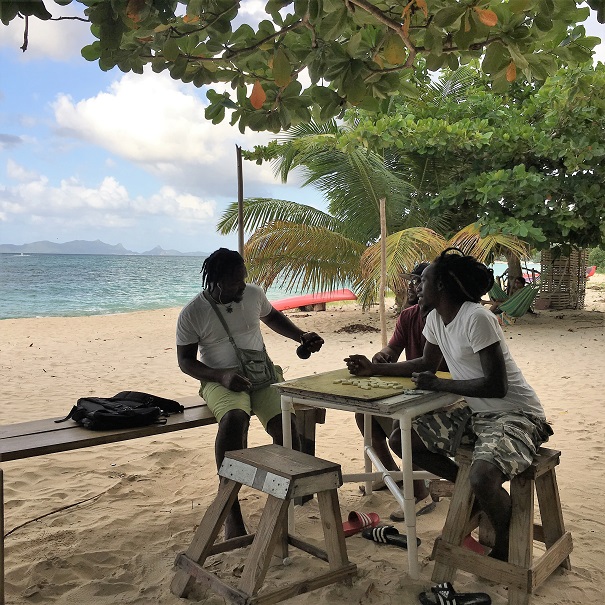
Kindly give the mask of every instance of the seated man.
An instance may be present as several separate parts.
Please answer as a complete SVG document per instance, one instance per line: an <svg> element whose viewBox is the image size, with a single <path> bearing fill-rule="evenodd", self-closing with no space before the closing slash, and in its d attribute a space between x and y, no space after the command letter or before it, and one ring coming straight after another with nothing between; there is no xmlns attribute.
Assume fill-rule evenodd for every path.
<svg viewBox="0 0 605 605"><path fill-rule="evenodd" d="M317 352L325 341L314 332L304 332L282 313L273 308L261 287L245 283L247 273L243 258L238 252L220 248L205 259L202 268L202 283L204 290L185 306L178 317L176 335L178 364L182 371L200 381L200 394L218 421L218 431L215 444L215 461L219 469L226 452L247 447L247 437L251 413L257 416L274 442L281 445L283 441L280 395L269 383L284 379L277 365L274 379L262 380L255 387L251 371L246 373L240 365L239 357L243 352L265 352L260 326L260 320L275 332L306 346L312 352ZM225 540L246 534L239 503L236 499L225 521ZM291 427L293 447L300 450L294 416ZM265 355L262 367L272 368L273 364Z"/></svg>
<svg viewBox="0 0 605 605"><path fill-rule="evenodd" d="M411 376L417 388L455 393L464 397L467 404L439 410L419 417L413 423L412 443L414 462L420 467L450 481L455 481L458 467L451 458L460 444L474 445L470 477L471 485L478 504L488 517L495 531L495 544L489 556L502 560L508 559L508 535L511 511L511 499L502 484L528 468L541 444L547 441L552 432L539 399L513 360L496 317L478 302L493 285L493 272L471 256L464 256L455 249L447 249L423 272L419 293L419 304L429 312L423 334L427 341L421 358L393 364L377 364L360 355L352 355L345 360L351 373L357 375ZM435 371L444 356L452 376L451 380L437 378Z"/></svg>

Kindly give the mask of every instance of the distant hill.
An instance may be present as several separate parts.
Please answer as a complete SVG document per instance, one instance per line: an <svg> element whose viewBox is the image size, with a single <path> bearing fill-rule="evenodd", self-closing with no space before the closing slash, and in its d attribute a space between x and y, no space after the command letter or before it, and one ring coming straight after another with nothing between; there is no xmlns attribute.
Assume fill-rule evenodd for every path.
<svg viewBox="0 0 605 605"><path fill-rule="evenodd" d="M158 246L146 252L140 253L125 249L122 244L112 245L103 242L99 240L92 241L82 240L74 240L74 241L62 243L56 243L48 241L40 241L21 245L7 244L0 244L0 253L25 254L81 254L104 255L133 255L156 256L196 256L205 257L209 254L202 252L193 252L185 253L175 250L165 250Z"/></svg>

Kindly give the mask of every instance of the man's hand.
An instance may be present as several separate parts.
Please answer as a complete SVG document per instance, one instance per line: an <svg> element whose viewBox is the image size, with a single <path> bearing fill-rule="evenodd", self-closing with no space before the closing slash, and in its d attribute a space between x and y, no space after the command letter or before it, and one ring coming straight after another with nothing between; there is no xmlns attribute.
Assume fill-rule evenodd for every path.
<svg viewBox="0 0 605 605"><path fill-rule="evenodd" d="M301 337L301 344L306 348L312 353L319 351L324 343L324 339L314 332L304 332Z"/></svg>
<svg viewBox="0 0 605 605"><path fill-rule="evenodd" d="M372 364L368 358L362 355L352 355L344 359L344 360L350 373L354 375L361 376L371 376L373 373L372 368Z"/></svg>
<svg viewBox="0 0 605 605"><path fill-rule="evenodd" d="M389 363L392 361L392 357L388 352L382 351L380 351L374 355L372 359L372 363Z"/></svg>
<svg viewBox="0 0 605 605"><path fill-rule="evenodd" d="M433 372L427 371L423 372L413 373L412 372L411 379L416 385L418 389L426 390L439 391L439 387L440 379Z"/></svg>
<svg viewBox="0 0 605 605"><path fill-rule="evenodd" d="M238 373L237 368L230 368L232 369L223 370L218 381L221 385L230 390L236 392L248 391L253 384L246 378Z"/></svg>

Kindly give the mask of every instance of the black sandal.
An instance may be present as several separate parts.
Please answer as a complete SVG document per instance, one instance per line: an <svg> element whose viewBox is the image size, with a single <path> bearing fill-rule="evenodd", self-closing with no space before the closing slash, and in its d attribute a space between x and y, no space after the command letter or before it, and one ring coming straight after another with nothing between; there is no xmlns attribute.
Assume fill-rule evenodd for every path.
<svg viewBox="0 0 605 605"><path fill-rule="evenodd" d="M457 593L454 589L452 583L446 582L432 586L431 591L434 595L434 597L425 592L420 593L418 598L423 605L492 605L491 597L486 593Z"/></svg>

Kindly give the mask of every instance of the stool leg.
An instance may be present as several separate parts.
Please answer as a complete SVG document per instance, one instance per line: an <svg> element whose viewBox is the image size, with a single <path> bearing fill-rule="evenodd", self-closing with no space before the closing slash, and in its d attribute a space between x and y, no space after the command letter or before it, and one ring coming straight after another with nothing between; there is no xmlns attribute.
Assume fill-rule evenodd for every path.
<svg viewBox="0 0 605 605"><path fill-rule="evenodd" d="M255 537L249 552L246 564L238 585L238 590L248 595L253 596L258 592L266 575L270 560L278 540L283 533L282 526L286 523L288 507L290 503L289 499L281 500L269 494L257 530Z"/></svg>
<svg viewBox="0 0 605 605"><path fill-rule="evenodd" d="M545 545L548 550L559 538L565 534L565 530L560 500L555 470L553 469L536 478L536 489L540 511ZM569 556L561 562L560 566L566 569L571 569Z"/></svg>
<svg viewBox="0 0 605 605"><path fill-rule="evenodd" d="M469 521L474 497L470 483L470 464L461 464L459 467L455 485L446 520L442 533L441 540L456 546L460 546L464 538L465 529ZM439 583L453 580L456 570L456 566L448 565L436 560L432 576L433 581Z"/></svg>
<svg viewBox="0 0 605 605"><path fill-rule="evenodd" d="M185 553L189 559L199 564L203 565L231 507L237 497L242 484L231 480L227 480L220 483L217 496L207 510L202 519L191 544ZM182 570L178 570L171 584L172 593L180 597L185 596L192 587L195 581L188 573Z"/></svg>
<svg viewBox="0 0 605 605"><path fill-rule="evenodd" d="M510 483L510 492L512 504L512 511L509 535L509 563L525 570L529 570L532 564L533 542L534 487L534 480L516 477ZM524 590L509 585L509 605L528 605L531 589L529 584Z"/></svg>
<svg viewBox="0 0 605 605"><path fill-rule="evenodd" d="M330 569L334 570L346 566L349 562L347 553L337 492L336 488L324 491L318 493L317 496L325 543Z"/></svg>

